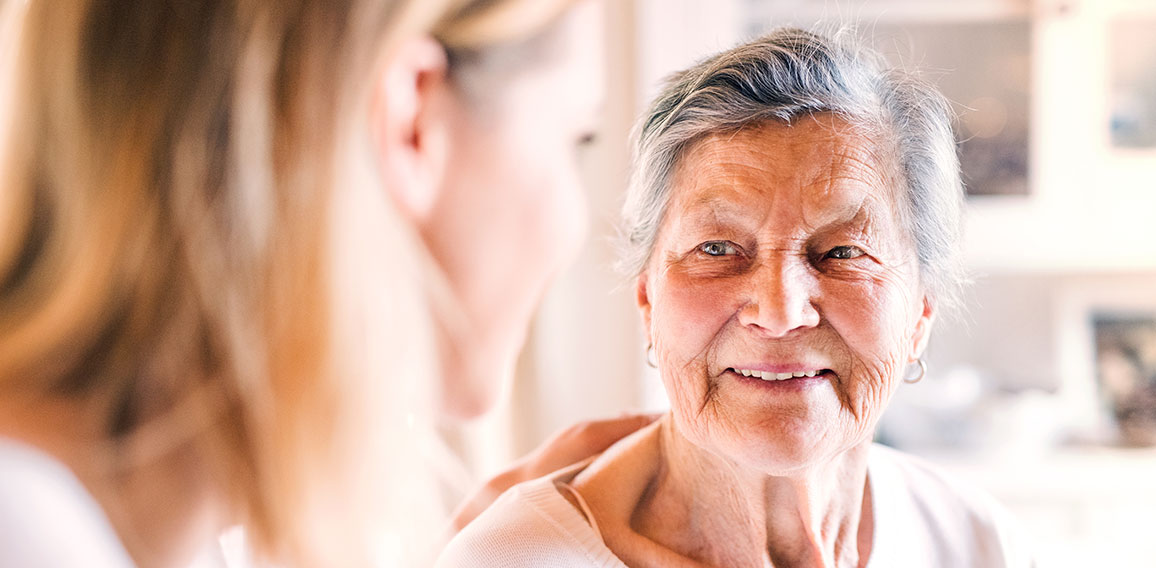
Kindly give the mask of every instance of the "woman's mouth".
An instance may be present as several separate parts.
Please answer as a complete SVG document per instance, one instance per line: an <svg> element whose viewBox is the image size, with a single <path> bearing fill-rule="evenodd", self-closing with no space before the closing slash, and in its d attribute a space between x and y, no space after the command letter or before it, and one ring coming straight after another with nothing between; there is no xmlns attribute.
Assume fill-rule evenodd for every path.
<svg viewBox="0 0 1156 568"><path fill-rule="evenodd" d="M727 371L746 377L760 379L764 381L783 381L798 378L811 378L833 372L828 369L801 370L790 372L779 372L763 371L752 369L744 369L728 368Z"/></svg>

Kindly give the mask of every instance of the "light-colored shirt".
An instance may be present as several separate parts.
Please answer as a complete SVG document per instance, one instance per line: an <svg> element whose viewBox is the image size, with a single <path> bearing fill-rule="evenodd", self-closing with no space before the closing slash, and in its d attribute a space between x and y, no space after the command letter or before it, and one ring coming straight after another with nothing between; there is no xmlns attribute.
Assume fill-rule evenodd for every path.
<svg viewBox="0 0 1156 568"><path fill-rule="evenodd" d="M1027 568L1034 564L1009 514L983 492L951 479L926 462L877 444L871 447L868 468L868 485L871 493L875 533L868 568L918 567L923 568ZM612 553L586 519L559 491L558 486L570 482L580 469L571 468L513 487L453 539L437 563L439 568L512 568L523 567L550 568L626 568L625 564Z"/></svg>
<svg viewBox="0 0 1156 568"><path fill-rule="evenodd" d="M0 438L0 567L47 568L89 566L114 568L135 566L101 508L70 470L58 461L37 449L11 440Z"/></svg>
<svg viewBox="0 0 1156 568"><path fill-rule="evenodd" d="M122 568L135 566L103 510L72 472L61 462L34 447L0 436L0 568L70 568L77 567ZM189 568L216 568L224 566L220 548L214 543L206 548Z"/></svg>

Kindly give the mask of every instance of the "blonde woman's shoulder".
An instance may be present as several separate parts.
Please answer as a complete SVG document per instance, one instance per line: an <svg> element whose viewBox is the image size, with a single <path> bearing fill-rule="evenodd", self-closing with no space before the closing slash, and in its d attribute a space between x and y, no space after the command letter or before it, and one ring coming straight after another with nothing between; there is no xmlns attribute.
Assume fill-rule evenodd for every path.
<svg viewBox="0 0 1156 568"><path fill-rule="evenodd" d="M77 566L130 567L134 565L100 507L70 471L62 464L39 450L12 440L0 438L0 551L4 552L0 564L7 566L23 566L48 568Z"/></svg>

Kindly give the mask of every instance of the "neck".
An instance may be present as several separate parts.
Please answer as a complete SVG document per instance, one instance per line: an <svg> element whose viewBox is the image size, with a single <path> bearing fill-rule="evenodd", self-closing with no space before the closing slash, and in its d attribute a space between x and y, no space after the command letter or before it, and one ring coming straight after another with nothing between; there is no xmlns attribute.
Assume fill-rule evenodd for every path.
<svg viewBox="0 0 1156 568"><path fill-rule="evenodd" d="M685 556L712 566L762 566L767 559L775 566L825 566L856 567L864 564L869 554L872 532L870 495L866 490L868 441L827 461L787 475L771 475L751 470L699 448L678 433L672 420L666 422L659 440L662 467L635 514L633 523L635 531Z"/></svg>
<svg viewBox="0 0 1156 568"><path fill-rule="evenodd" d="M0 401L0 435L34 446L67 466L103 510L126 550L137 565L144 567L186 566L222 529L224 516L209 482L210 477L190 442L148 462L128 468L118 467L112 459L118 455L110 442L79 402L47 397L2 397Z"/></svg>

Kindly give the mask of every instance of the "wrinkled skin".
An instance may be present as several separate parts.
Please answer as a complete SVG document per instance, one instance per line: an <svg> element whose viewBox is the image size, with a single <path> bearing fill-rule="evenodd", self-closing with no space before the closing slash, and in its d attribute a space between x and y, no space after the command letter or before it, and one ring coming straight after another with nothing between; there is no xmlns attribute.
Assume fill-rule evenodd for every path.
<svg viewBox="0 0 1156 568"><path fill-rule="evenodd" d="M872 142L832 115L818 115L787 124L772 122L699 140L687 149L671 181L672 196L647 268L638 281L638 302L672 406L674 426L690 443L744 470L778 476L799 476L867 442L906 368L922 352L935 311L921 288L914 243L899 214L898 184L886 158ZM740 376L734 370L759 368L828 370L813 379L768 382Z"/></svg>

